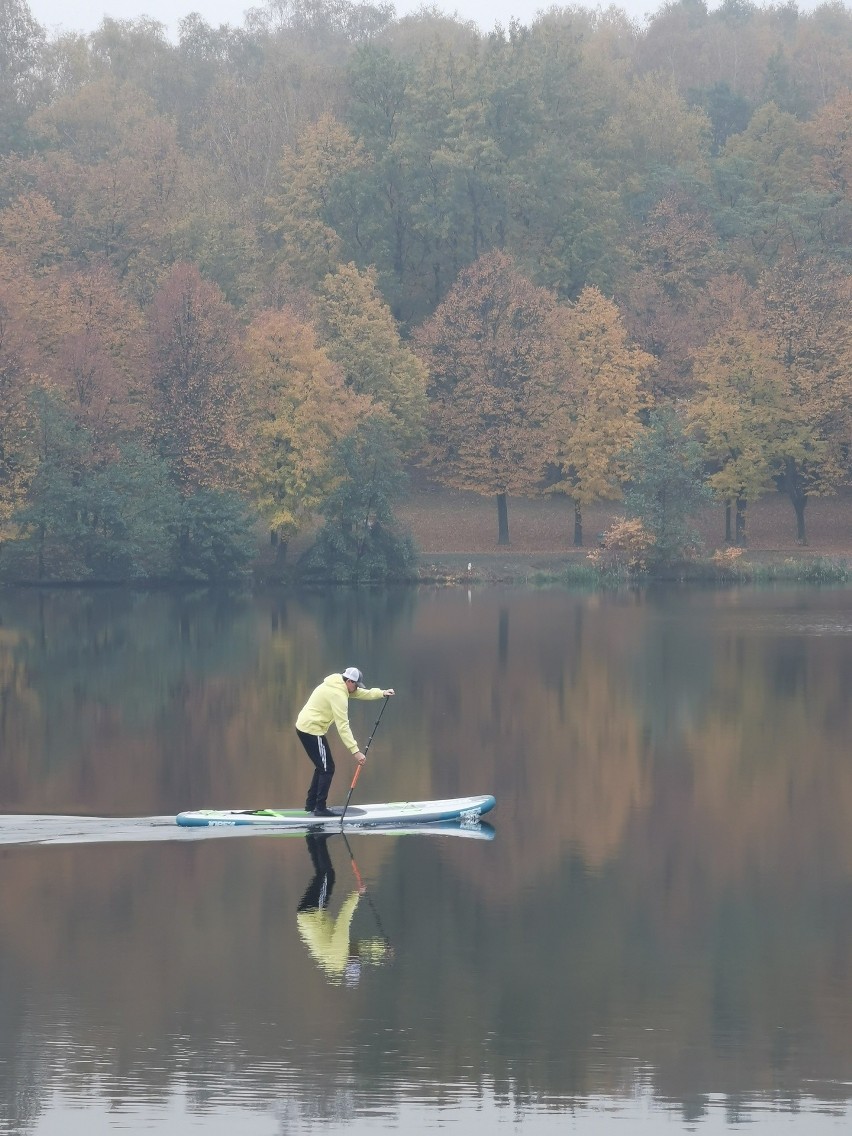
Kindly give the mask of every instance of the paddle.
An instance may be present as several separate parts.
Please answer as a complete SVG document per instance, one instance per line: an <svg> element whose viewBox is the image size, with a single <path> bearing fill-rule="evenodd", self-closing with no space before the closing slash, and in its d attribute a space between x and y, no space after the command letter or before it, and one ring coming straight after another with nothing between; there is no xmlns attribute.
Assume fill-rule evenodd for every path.
<svg viewBox="0 0 852 1136"><path fill-rule="evenodd" d="M363 767L363 763L359 763L356 768L355 773L349 791L345 805L340 818L340 825L342 831L344 818L349 806L353 791L361 771ZM369 748L377 729L382 716L389 700L389 695L386 695L383 705L369 738L364 750L364 757L366 758Z"/></svg>
<svg viewBox="0 0 852 1136"><path fill-rule="evenodd" d="M385 931L369 890L364 883L359 870L351 847L345 833L342 833L344 841L350 856L351 865L356 878L357 887L360 894L366 895L367 900L376 922L379 931L386 947L391 947L390 940Z"/></svg>

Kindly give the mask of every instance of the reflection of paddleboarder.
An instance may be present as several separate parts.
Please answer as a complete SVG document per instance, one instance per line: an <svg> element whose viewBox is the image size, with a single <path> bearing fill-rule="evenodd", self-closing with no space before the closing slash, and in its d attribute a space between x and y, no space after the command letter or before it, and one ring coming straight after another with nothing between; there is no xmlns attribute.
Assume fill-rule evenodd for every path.
<svg viewBox="0 0 852 1136"><path fill-rule="evenodd" d="M332 916L329 910L335 879L335 874L328 848L328 834L307 833L306 840L314 874L297 909L297 922L300 935L312 956L333 984L355 985L359 981L362 964L381 965L392 956L392 951L386 939L365 939L352 941L350 937L352 921L361 897L367 892L353 861L353 867L356 873L357 887L344 901L337 916Z"/></svg>

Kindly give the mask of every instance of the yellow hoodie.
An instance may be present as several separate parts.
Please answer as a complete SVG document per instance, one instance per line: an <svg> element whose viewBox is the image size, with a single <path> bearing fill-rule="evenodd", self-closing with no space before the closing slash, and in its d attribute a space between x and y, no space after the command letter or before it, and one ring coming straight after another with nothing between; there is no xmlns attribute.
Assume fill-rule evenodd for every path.
<svg viewBox="0 0 852 1136"><path fill-rule="evenodd" d="M333 918L326 909L311 909L297 913L297 922L300 935L314 958L326 974L334 981L340 981L345 972L350 954L350 927L360 896L356 890L345 901L337 917Z"/></svg>
<svg viewBox="0 0 852 1136"><path fill-rule="evenodd" d="M350 697L341 674L328 675L320 685L315 688L296 720L296 728L305 733L321 736L326 734L333 722L342 741L351 754L357 753L360 749L351 731L348 716L348 697L365 700L377 700L385 696L382 688L357 688Z"/></svg>
<svg viewBox="0 0 852 1136"><path fill-rule="evenodd" d="M352 943L350 939L351 924L360 899L359 893L355 890L344 902L336 919L324 908L313 908L297 913L297 923L300 936L314 959L333 984L337 985L344 981L350 961L355 957L363 964L380 966L393 957L391 949L386 940L375 938L365 939Z"/></svg>

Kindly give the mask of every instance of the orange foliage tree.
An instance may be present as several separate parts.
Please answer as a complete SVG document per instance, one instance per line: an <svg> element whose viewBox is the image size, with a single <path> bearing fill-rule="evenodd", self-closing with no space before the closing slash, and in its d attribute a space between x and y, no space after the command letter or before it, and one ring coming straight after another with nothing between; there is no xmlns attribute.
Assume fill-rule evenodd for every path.
<svg viewBox="0 0 852 1136"><path fill-rule="evenodd" d="M9 521L23 501L27 486L34 470L36 459L32 444L34 415L28 398L33 384L31 341L28 336L26 319L17 301L20 283L16 286L2 279L3 260L0 253L0 540L9 533Z"/></svg>
<svg viewBox="0 0 852 1136"><path fill-rule="evenodd" d="M51 368L52 380L65 395L69 408L79 423L88 431L97 454L104 455L118 443L137 432L142 424L139 394L143 372L142 313L136 304L123 293L113 272L104 265L94 269L65 276L58 283L53 325L56 337Z"/></svg>
<svg viewBox="0 0 852 1136"><path fill-rule="evenodd" d="M550 322L557 302L550 292L531 284L504 252L495 251L484 256L463 272L433 316L416 334L416 340L430 374L430 435L425 463L441 483L453 488L496 497L498 516L498 544L509 544L507 496L540 492L543 478L546 417L549 409L544 397L556 350Z"/></svg>
<svg viewBox="0 0 852 1136"><path fill-rule="evenodd" d="M242 413L239 344L235 315L217 286L203 280L196 266L178 263L157 290L148 315L150 367L150 413L152 434L158 452L169 464L176 481L186 493L201 488L219 490L234 489L245 473L245 444L240 426Z"/></svg>

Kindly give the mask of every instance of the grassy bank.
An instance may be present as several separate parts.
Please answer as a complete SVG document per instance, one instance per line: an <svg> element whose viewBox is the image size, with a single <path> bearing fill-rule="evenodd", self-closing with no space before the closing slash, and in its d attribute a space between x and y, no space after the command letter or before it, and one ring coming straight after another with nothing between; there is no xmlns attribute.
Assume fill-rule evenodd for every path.
<svg viewBox="0 0 852 1136"><path fill-rule="evenodd" d="M721 565L714 559L702 559L636 575L622 569L600 570L588 561L550 559L537 556L479 556L467 562L457 556L425 559L420 563L419 582L441 585L469 586L496 583L538 585L557 584L597 588L619 586L629 583L658 582L718 584L787 582L792 583L842 584L852 582L852 567L847 559L805 556L769 562L744 560L733 566Z"/></svg>

